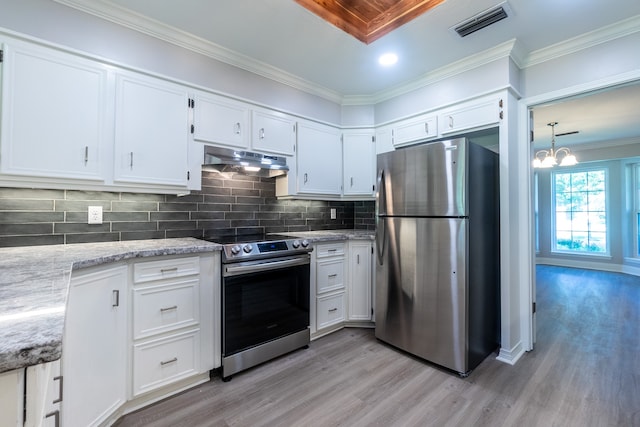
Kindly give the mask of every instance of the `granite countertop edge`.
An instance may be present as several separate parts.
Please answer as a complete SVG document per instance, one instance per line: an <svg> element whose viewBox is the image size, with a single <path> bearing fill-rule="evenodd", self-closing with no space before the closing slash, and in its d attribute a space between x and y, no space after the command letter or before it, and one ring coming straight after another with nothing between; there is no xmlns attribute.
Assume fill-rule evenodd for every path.
<svg viewBox="0 0 640 427"><path fill-rule="evenodd" d="M218 251L223 247L219 244L192 238L177 238L114 242L90 243L63 245L18 247L0 249L0 266L2 273L0 280L0 373L60 359L61 354L64 318L69 282L72 271L132 259L158 256L202 253Z"/></svg>

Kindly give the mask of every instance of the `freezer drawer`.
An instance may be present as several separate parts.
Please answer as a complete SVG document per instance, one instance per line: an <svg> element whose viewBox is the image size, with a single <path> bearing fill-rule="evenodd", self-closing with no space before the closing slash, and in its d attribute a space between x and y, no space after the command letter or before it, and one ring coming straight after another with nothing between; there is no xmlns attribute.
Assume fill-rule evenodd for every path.
<svg viewBox="0 0 640 427"><path fill-rule="evenodd" d="M381 218L378 231L376 273L376 338L432 362L462 373L467 372L467 274L466 259L468 227L468 219L430 218Z"/></svg>

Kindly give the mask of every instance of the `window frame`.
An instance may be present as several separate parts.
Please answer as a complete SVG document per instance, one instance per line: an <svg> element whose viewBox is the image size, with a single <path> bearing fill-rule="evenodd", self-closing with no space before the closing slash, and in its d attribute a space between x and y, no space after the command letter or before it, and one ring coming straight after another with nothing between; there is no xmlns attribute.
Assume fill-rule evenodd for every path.
<svg viewBox="0 0 640 427"><path fill-rule="evenodd" d="M610 207L609 203L610 197L610 175L609 168L604 166L592 166L594 167L571 168L570 170L554 169L551 173L551 178L550 182L551 188L551 219L552 229L550 247L550 253L577 256L602 258L611 256L610 215ZM605 243L606 247L604 252L597 252L583 251L564 249L558 249L557 240L557 226L556 222L557 218L556 198L556 174L598 172L600 171L604 172L605 213L606 219L605 223L606 231Z"/></svg>
<svg viewBox="0 0 640 427"><path fill-rule="evenodd" d="M640 259L640 162L631 164L631 202L632 200L631 218L633 238L633 245L632 258L636 259Z"/></svg>

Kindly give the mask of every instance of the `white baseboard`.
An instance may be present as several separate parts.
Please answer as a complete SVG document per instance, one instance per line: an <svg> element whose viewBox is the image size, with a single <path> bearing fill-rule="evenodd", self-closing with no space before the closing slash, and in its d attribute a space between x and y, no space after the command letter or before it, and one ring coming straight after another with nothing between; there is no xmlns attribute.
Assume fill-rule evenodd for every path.
<svg viewBox="0 0 640 427"><path fill-rule="evenodd" d="M518 361L525 353L525 351L521 341L520 340L513 348L509 350L501 347L499 354L496 358L499 361L506 363L510 365L515 365Z"/></svg>
<svg viewBox="0 0 640 427"><path fill-rule="evenodd" d="M604 263L595 261L561 259L536 257L536 264L542 264L562 267L577 268L623 273L638 276L640 276L640 267L625 265Z"/></svg>

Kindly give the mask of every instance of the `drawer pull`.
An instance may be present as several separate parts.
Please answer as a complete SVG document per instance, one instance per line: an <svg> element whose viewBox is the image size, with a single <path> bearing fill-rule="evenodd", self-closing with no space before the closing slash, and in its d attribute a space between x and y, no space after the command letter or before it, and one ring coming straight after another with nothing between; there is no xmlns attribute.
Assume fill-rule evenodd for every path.
<svg viewBox="0 0 640 427"><path fill-rule="evenodd" d="M337 274L332 274L327 276L330 278L334 278L337 277Z"/></svg>
<svg viewBox="0 0 640 427"><path fill-rule="evenodd" d="M45 418L54 417L54 425L55 427L59 427L60 425L60 414L59 410L55 410L55 411L49 413L45 415Z"/></svg>
<svg viewBox="0 0 640 427"><path fill-rule="evenodd" d="M176 305L175 305L174 306L162 308L160 308L160 312L162 313L173 310L177 310L178 306Z"/></svg>
<svg viewBox="0 0 640 427"><path fill-rule="evenodd" d="M328 252L336 252L337 250L337 248L331 248L333 249L328 249Z"/></svg>
<svg viewBox="0 0 640 427"><path fill-rule="evenodd" d="M177 357L175 357L173 358L165 361L161 361L160 364L162 366L164 366L178 361Z"/></svg>
<svg viewBox="0 0 640 427"><path fill-rule="evenodd" d="M58 398L52 401L53 404L59 403L63 401L63 389L64 391L63 384L63 377L61 376L57 376L53 378L53 381L58 381L59 390L58 391Z"/></svg>
<svg viewBox="0 0 640 427"><path fill-rule="evenodd" d="M162 269L159 271L163 274L172 272L176 272L178 271L178 267L171 267L173 268L168 268Z"/></svg>
<svg viewBox="0 0 640 427"><path fill-rule="evenodd" d="M333 309L329 309L328 312L335 312L339 309L335 308L331 308Z"/></svg>

